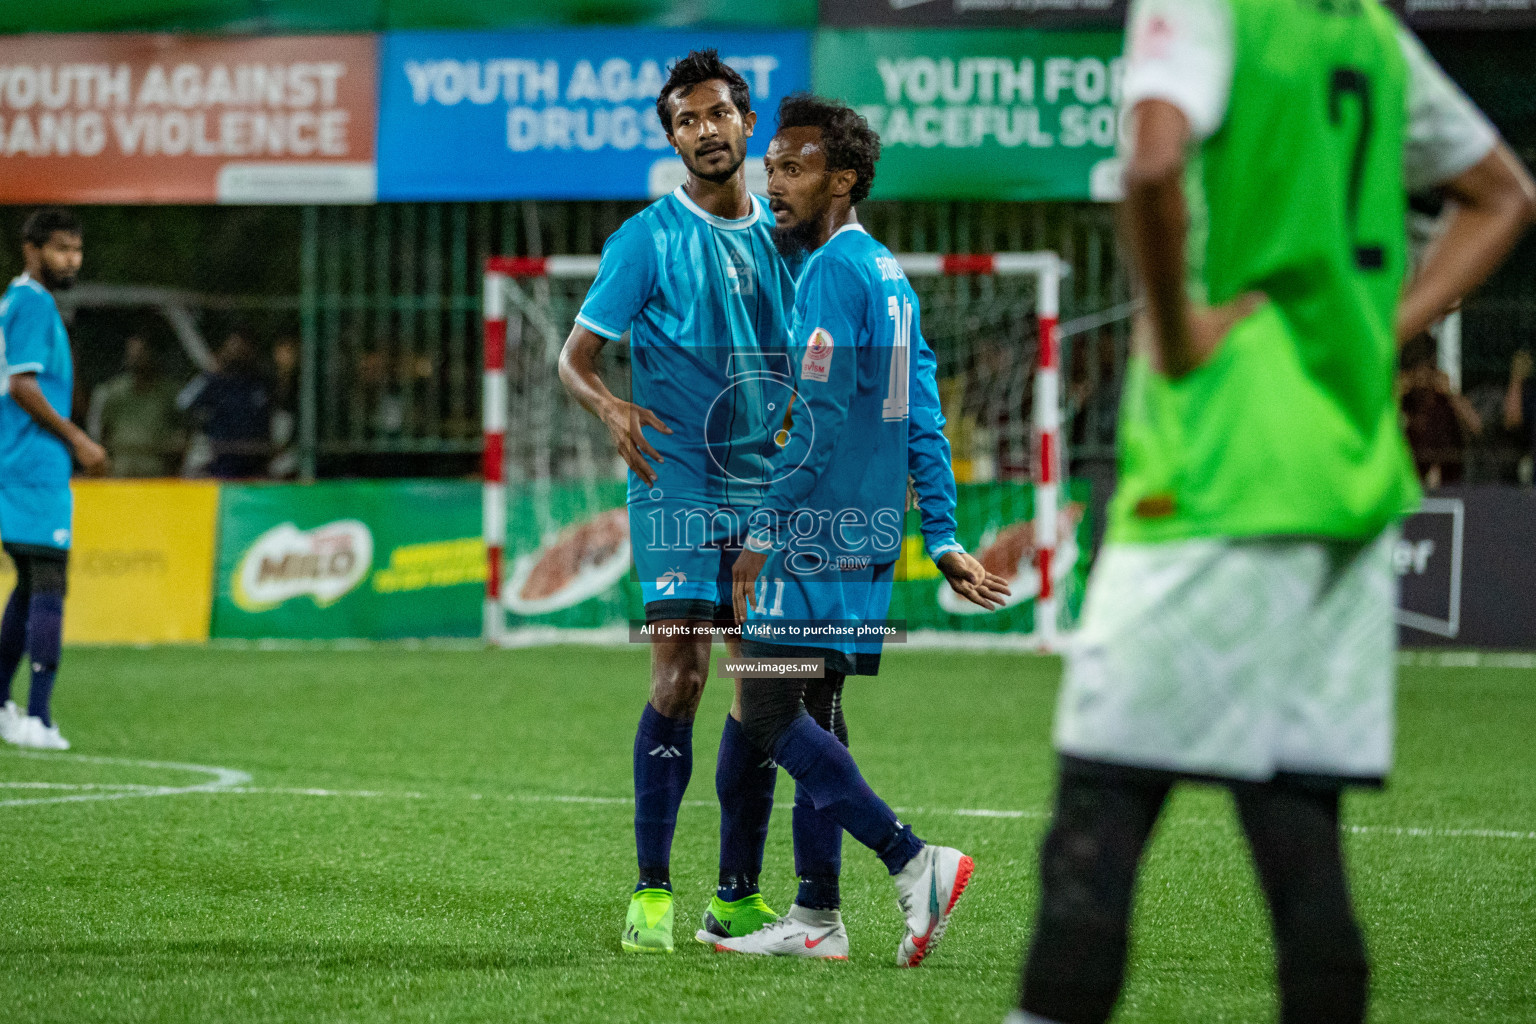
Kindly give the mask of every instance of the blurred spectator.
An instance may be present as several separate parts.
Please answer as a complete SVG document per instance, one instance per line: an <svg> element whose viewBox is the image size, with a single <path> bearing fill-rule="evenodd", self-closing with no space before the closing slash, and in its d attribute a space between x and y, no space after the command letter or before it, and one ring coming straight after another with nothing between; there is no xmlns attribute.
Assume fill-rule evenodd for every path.
<svg viewBox="0 0 1536 1024"><path fill-rule="evenodd" d="M1536 378L1533 374L1533 359L1530 351L1522 349L1514 354L1511 364L1510 378L1503 404L1503 424L1506 430L1519 434L1522 442L1522 453L1517 471L1519 482L1527 486L1531 485L1536 461Z"/></svg>
<svg viewBox="0 0 1536 1024"><path fill-rule="evenodd" d="M299 464L296 437L298 419L299 373L300 346L297 340L290 336L279 337L274 344L272 355L274 370L272 393L271 440L273 452L268 475L278 479L291 479L297 475Z"/></svg>
<svg viewBox="0 0 1536 1024"><path fill-rule="evenodd" d="M1421 480L1428 489L1461 482L1465 476L1466 446L1468 439L1482 434L1482 425L1477 413L1465 397L1453 391L1447 374L1435 365L1435 342L1432 336L1423 334L1404 345L1397 387L1406 436Z"/></svg>
<svg viewBox="0 0 1536 1024"><path fill-rule="evenodd" d="M394 440L403 436L406 414L406 400L398 374L391 372L391 364L388 354L380 349L374 348L363 352L359 368L359 382L367 407L367 421L371 438L382 440ZM408 373L408 365L402 361L400 369Z"/></svg>
<svg viewBox="0 0 1536 1024"><path fill-rule="evenodd" d="M176 401L202 433L210 455L205 467L189 466L192 475L207 475L224 480L264 476L271 450L271 398L268 386L258 371L254 348L244 335L237 331L230 334L216 353L216 370L200 374L184 388Z"/></svg>
<svg viewBox="0 0 1536 1024"><path fill-rule="evenodd" d="M111 474L120 477L154 477L174 475L184 442L176 386L161 377L156 356L142 337L135 335L125 339L123 371L95 388L90 400L87 427L90 436L107 449L111 459Z"/></svg>

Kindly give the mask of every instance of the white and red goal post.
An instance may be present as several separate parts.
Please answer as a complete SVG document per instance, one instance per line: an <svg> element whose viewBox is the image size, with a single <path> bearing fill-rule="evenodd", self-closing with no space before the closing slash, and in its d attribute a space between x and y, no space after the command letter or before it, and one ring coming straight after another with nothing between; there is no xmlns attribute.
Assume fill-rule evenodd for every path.
<svg viewBox="0 0 1536 1024"><path fill-rule="evenodd" d="M1061 282L1069 268L1054 251L972 254L898 254L896 258L909 278L976 276L1025 276L1034 278L1038 339L1034 382L1033 433L1038 447L1031 460L1034 484L1033 520L1038 591L1035 607L1035 645L1042 650L1053 650L1057 644L1060 609L1053 570L1059 543L1058 524L1063 464L1059 324ZM598 269L598 256L556 256L552 257L489 257L485 263L483 302L485 354L483 415L484 447L483 533L487 560L484 631L486 642L499 645L507 636L503 593L507 514L505 464L508 415L506 360L508 337L508 285L517 279L594 279Z"/></svg>

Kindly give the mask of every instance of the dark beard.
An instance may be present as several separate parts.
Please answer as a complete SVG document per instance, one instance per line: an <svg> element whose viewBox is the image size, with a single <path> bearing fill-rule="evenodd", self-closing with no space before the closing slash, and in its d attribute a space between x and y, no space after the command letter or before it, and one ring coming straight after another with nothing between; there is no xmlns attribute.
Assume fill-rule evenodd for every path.
<svg viewBox="0 0 1536 1024"><path fill-rule="evenodd" d="M702 180L721 185L735 175L745 161L745 153L726 170L715 173L706 173L697 169L691 162L685 160L685 165L690 173Z"/></svg>
<svg viewBox="0 0 1536 1024"><path fill-rule="evenodd" d="M794 259L805 255L815 247L817 233L816 220L807 218L787 228L775 227L772 231L772 239L780 254L787 259Z"/></svg>
<svg viewBox="0 0 1536 1024"><path fill-rule="evenodd" d="M72 274L65 276L55 276L45 263L40 267L39 281L48 291L53 292L66 291L73 287L77 280L77 274Z"/></svg>

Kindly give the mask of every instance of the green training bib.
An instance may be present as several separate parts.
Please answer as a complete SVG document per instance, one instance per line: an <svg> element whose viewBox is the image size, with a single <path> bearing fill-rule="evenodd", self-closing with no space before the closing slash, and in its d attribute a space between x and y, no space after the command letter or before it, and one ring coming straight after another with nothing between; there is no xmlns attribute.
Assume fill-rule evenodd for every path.
<svg viewBox="0 0 1536 1024"><path fill-rule="evenodd" d="M1393 16L1373 0L1231 0L1236 58L1224 124L1192 155L1186 185L1190 210L1189 279L1193 298L1216 305L1254 289L1272 300L1235 327L1208 363L1177 382L1153 371L1143 354L1131 359L1120 421L1120 484L1110 512L1110 539L1119 542L1153 542L1204 536L1310 535L1345 538L1368 538L1417 505L1420 494L1399 424L1393 386L1396 358L1393 323L1406 266L1404 158L1407 72Z"/></svg>

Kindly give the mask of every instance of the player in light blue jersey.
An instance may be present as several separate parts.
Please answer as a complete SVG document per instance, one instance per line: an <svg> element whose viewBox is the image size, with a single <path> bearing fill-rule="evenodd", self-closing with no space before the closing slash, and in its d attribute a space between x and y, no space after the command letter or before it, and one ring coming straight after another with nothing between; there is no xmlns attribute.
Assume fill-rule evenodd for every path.
<svg viewBox="0 0 1536 1024"><path fill-rule="evenodd" d="M0 395L0 543L16 565L17 580L0 622L0 737L19 746L61 750L70 747L51 718L50 701L60 657L67 560L71 537L72 501L70 486L72 453L89 473L103 473L107 464L106 452L70 421L73 369L68 336L52 293L72 287L83 260L80 222L68 211L44 208L30 215L23 226L24 273L11 282L0 301L0 365L8 385ZM25 716L9 699L10 683L25 655L31 662L31 688Z"/></svg>
<svg viewBox="0 0 1536 1024"><path fill-rule="evenodd" d="M651 687L634 746L638 879L623 933L622 948L638 953L673 950L670 851L677 813L692 770L692 724L708 672L714 626L730 623L730 574L751 511L761 498L776 440L791 412L786 345L794 282L772 243L772 214L746 187L743 166L755 120L745 80L710 50L692 53L674 65L658 99L658 115L689 174L685 184L628 220L605 244L599 269L561 356L561 377L571 394L604 422L630 469L628 497L631 539L649 626L668 632L653 634ZM757 890L777 770L744 736L734 706L722 733L715 784L722 808L720 886L705 918L706 929L720 935L741 935L777 918ZM601 348L629 332L633 391L629 401L611 394L596 369Z"/></svg>
<svg viewBox="0 0 1536 1024"><path fill-rule="evenodd" d="M768 150L769 192L781 249L810 251L799 278L792 327L791 361L797 372L794 420L733 573L733 596L746 656L821 661L821 678L747 677L741 683L742 728L750 739L797 780L796 854L803 885L789 914L751 935L719 941L717 948L770 955L847 956L847 939L837 907L838 842L842 828L877 853L894 879L907 927L896 958L901 966L917 966L937 944L973 870L971 859L955 849L924 844L868 786L846 748L846 738L819 726L808 711L809 693L830 691L837 701L845 675L877 672L882 633L861 631L885 622L895 561L900 556L908 472L920 497L927 550L957 592L985 608L997 607L1008 592L1004 581L987 573L954 539L955 490L935 380L936 360L920 336L918 300L894 256L860 227L854 208L869 192L880 142L863 118L846 106L806 95L786 98L779 111L779 129ZM818 853L824 859L819 871L802 861ZM830 891L811 884L829 875Z"/></svg>

